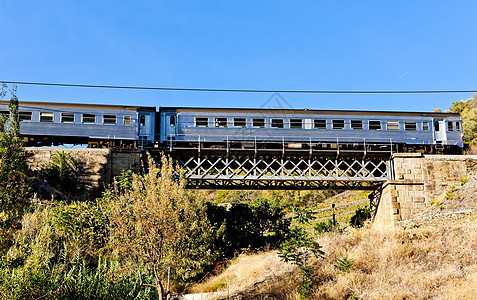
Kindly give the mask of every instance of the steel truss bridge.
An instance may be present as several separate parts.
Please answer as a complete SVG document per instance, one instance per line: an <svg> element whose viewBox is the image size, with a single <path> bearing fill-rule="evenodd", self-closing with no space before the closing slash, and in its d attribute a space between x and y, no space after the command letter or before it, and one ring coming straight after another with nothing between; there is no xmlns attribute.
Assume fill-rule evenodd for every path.
<svg viewBox="0 0 477 300"><path fill-rule="evenodd" d="M175 162L183 168L187 182L187 188L210 189L240 189L251 190L255 189L274 190L325 190L329 189L342 190L360 189L365 190L378 190L384 182L393 179L393 171L391 155L385 156L355 155L328 155L312 154L306 151L289 153L277 153L262 151L243 152L224 149L209 149L209 151L184 151L171 149L165 153L170 155Z"/></svg>

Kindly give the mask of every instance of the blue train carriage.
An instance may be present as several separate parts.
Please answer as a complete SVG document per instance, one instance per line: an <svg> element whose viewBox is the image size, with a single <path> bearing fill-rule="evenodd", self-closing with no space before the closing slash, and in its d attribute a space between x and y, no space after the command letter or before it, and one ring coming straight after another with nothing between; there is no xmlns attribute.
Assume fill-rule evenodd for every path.
<svg viewBox="0 0 477 300"><path fill-rule="evenodd" d="M98 105L63 103L29 102L21 101L19 105L19 112L21 133L25 138L26 146L46 146L66 144L87 144L91 147L137 147L143 145L150 145L154 144L155 108L150 107L108 105ZM8 102L0 100L0 113L9 114Z"/></svg>
<svg viewBox="0 0 477 300"><path fill-rule="evenodd" d="M392 152L461 153L463 148L462 120L460 115L455 113L392 112L372 111L350 111L275 109L232 109L210 108L162 107L159 111L161 121L158 141L166 147L178 149L194 148L209 149L224 147L231 150L264 149L268 151L307 151L311 152L330 151L377 151Z"/></svg>

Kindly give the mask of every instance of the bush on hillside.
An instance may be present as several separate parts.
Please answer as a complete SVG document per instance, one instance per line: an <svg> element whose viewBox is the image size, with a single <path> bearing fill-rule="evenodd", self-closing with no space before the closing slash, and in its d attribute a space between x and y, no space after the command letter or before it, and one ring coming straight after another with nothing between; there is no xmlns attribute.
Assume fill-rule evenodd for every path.
<svg viewBox="0 0 477 300"><path fill-rule="evenodd" d="M13 95L9 105L10 111L10 117L0 116L0 257L10 247L14 231L21 227L20 221L24 212L28 204L28 195L29 189L27 183L27 170L23 148L23 143L20 134L18 100L13 90ZM6 94L6 87L4 84L0 93L0 98Z"/></svg>
<svg viewBox="0 0 477 300"><path fill-rule="evenodd" d="M210 223L214 225L219 234L216 243L219 247L224 259L232 257L243 249L259 249L267 246L275 249L288 233L289 221L285 217L284 211L265 198L260 198L248 203L240 203L232 204L229 209L210 203L207 204L207 215Z"/></svg>
<svg viewBox="0 0 477 300"><path fill-rule="evenodd" d="M365 221L371 219L371 212L369 206L364 207L356 209L354 214L351 218L350 221L350 225L357 228L361 227L364 225Z"/></svg>
<svg viewBox="0 0 477 300"><path fill-rule="evenodd" d="M463 130L466 143L475 144L477 136L477 93L473 97L464 101L457 101L453 103L451 107L450 112L460 113L462 117L463 121Z"/></svg>
<svg viewBox="0 0 477 300"><path fill-rule="evenodd" d="M81 183L80 181L81 171L80 165L77 162L70 154L64 151L56 151L50 158L49 162L46 167L42 170L41 174L44 179L51 185L57 189L68 194L74 194L77 190Z"/></svg>

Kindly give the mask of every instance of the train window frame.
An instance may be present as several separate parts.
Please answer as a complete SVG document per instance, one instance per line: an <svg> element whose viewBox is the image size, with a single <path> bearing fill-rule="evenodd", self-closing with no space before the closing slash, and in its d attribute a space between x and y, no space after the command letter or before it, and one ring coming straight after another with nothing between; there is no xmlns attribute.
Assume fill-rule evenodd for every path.
<svg viewBox="0 0 477 300"><path fill-rule="evenodd" d="M123 118L123 126L131 126L132 122L132 117L129 115L124 115Z"/></svg>
<svg viewBox="0 0 477 300"><path fill-rule="evenodd" d="M456 131L460 132L458 131L460 131L460 126L461 128L460 123L461 122L455 122L455 127Z"/></svg>
<svg viewBox="0 0 477 300"><path fill-rule="evenodd" d="M423 121L422 124L422 130L424 131L428 131L430 130L429 123L428 121Z"/></svg>
<svg viewBox="0 0 477 300"><path fill-rule="evenodd" d="M32 117L33 113L30 111L19 111L19 118L20 122L32 122ZM25 118L26 115L30 116L28 117L30 118Z"/></svg>
<svg viewBox="0 0 477 300"><path fill-rule="evenodd" d="M325 119L314 119L313 126L314 124L314 129L322 130L326 130L327 128L327 120Z"/></svg>
<svg viewBox="0 0 477 300"><path fill-rule="evenodd" d="M169 115L169 127L173 127L172 128L176 127L176 115Z"/></svg>
<svg viewBox="0 0 477 300"><path fill-rule="evenodd" d="M332 120L332 129L335 130L344 130L345 128L345 120L343 119L336 119Z"/></svg>
<svg viewBox="0 0 477 300"><path fill-rule="evenodd" d="M295 118L290 118L289 121L289 128L294 129L303 129L303 119Z"/></svg>
<svg viewBox="0 0 477 300"><path fill-rule="evenodd" d="M39 121L43 123L54 123L54 113L52 112L40 112L40 116Z"/></svg>
<svg viewBox="0 0 477 300"><path fill-rule="evenodd" d="M96 114L87 114L83 113L82 116L82 124L96 124Z"/></svg>
<svg viewBox="0 0 477 300"><path fill-rule="evenodd" d="M391 131L398 131L400 130L400 126L399 121L386 121L386 130Z"/></svg>
<svg viewBox="0 0 477 300"><path fill-rule="evenodd" d="M60 114L60 122L63 123L75 123L75 114L73 113L66 113L64 112ZM69 118L71 117L73 118L72 121L65 121L65 117Z"/></svg>
<svg viewBox="0 0 477 300"><path fill-rule="evenodd" d="M255 128L265 128L265 118L252 118L252 127Z"/></svg>
<svg viewBox="0 0 477 300"><path fill-rule="evenodd" d="M447 123L447 129L449 132L454 131L454 126L452 121L448 122Z"/></svg>
<svg viewBox="0 0 477 300"><path fill-rule="evenodd" d="M377 131L382 130L382 124L381 120L368 120L368 128L369 130L373 130Z"/></svg>
<svg viewBox="0 0 477 300"><path fill-rule="evenodd" d="M351 129L356 130L362 130L364 129L363 120L350 120Z"/></svg>
<svg viewBox="0 0 477 300"><path fill-rule="evenodd" d="M234 118L233 121L233 126L236 127L246 128L247 126L247 122L246 118Z"/></svg>
<svg viewBox="0 0 477 300"><path fill-rule="evenodd" d="M109 115L103 115L103 125L117 125L117 116L115 115L111 115L107 114Z"/></svg>
<svg viewBox="0 0 477 300"><path fill-rule="evenodd" d="M284 119L272 118L274 119L271 119L270 127L273 128L284 128Z"/></svg>
<svg viewBox="0 0 477 300"><path fill-rule="evenodd" d="M407 131L417 131L417 122L415 121L404 121L404 130Z"/></svg>
<svg viewBox="0 0 477 300"><path fill-rule="evenodd" d="M195 117L195 127L204 128L208 128L209 126L209 118L207 117Z"/></svg>
<svg viewBox="0 0 477 300"><path fill-rule="evenodd" d="M227 128L228 126L228 118L224 117L215 117L214 120L214 127L217 128Z"/></svg>

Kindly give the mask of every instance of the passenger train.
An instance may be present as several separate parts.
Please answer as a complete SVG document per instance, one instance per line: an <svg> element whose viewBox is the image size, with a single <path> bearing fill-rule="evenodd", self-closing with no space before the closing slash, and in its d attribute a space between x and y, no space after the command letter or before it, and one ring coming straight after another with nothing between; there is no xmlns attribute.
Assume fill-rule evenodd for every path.
<svg viewBox="0 0 477 300"><path fill-rule="evenodd" d="M63 144L87 144L91 147L133 147L156 148L167 150L176 149L215 149L219 148L249 150L291 151L360 150L383 148L398 152L404 151L432 153L461 153L464 147L461 115L454 113L316 110L301 109L250 109L171 107L151 107L116 105L95 105L64 103L30 102L19 102L19 112L21 131L27 146L47 146ZM9 114L7 101L0 101L0 113Z"/></svg>

